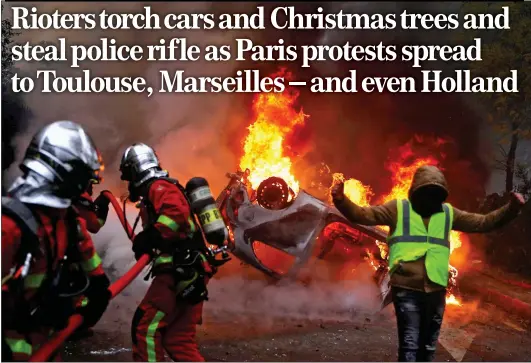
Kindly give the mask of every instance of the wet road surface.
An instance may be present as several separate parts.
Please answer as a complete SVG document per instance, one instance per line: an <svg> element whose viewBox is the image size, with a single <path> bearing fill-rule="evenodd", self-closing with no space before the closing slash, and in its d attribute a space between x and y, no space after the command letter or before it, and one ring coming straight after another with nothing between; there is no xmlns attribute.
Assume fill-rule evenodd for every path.
<svg viewBox="0 0 531 363"><path fill-rule="evenodd" d="M212 314L206 309L205 320L198 333L201 350L206 359L211 361L396 361L396 329L392 306L388 306L384 311L375 314L350 312L347 321L312 319L302 317L264 318L259 314L245 315L232 313ZM529 322L503 311L492 305L466 301L461 307L448 306L436 356L436 361L531 361L531 334ZM130 314L118 306L113 315L106 314L102 322L95 327L94 335L81 341L69 343L65 348L64 359L68 361L131 361L129 326L125 320L118 319L116 312Z"/></svg>

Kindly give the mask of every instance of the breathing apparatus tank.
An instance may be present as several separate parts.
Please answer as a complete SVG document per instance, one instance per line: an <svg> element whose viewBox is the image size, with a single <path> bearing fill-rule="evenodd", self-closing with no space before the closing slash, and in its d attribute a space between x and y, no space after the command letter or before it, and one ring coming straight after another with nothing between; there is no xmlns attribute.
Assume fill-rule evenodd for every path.
<svg viewBox="0 0 531 363"><path fill-rule="evenodd" d="M208 183L206 179L199 177L191 178L186 185L185 190L191 205L192 212L197 215L206 238L209 243L214 245L221 246L228 237L228 231L219 209L217 207Z"/></svg>

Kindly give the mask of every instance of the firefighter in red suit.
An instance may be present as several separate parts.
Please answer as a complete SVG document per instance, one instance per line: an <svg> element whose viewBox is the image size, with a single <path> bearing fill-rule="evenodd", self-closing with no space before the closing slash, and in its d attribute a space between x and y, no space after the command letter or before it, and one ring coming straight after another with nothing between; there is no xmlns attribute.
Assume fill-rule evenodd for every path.
<svg viewBox="0 0 531 363"><path fill-rule="evenodd" d="M96 234L105 224L108 214L110 201L102 192L94 201L92 197L93 193L93 184L100 184L100 180L93 179L89 184L88 189L78 197L73 200L73 206L75 210L84 221L86 224L86 229L91 233ZM86 328L76 330L76 332L69 336L68 341L76 341L91 336L93 333L92 329Z"/></svg>
<svg viewBox="0 0 531 363"><path fill-rule="evenodd" d="M99 179L99 172L102 166L101 158L91 139L78 124L68 121L59 121L46 126L33 137L21 166L23 173L9 189L7 198L2 199L2 361L26 361L40 344L46 342L53 331L64 327L70 314L79 313L84 317L84 328L95 325L107 307L110 298L109 281L102 268L101 261L95 249L85 223L71 207L72 201L86 189L90 180ZM75 307L73 298L80 302Z"/></svg>
<svg viewBox="0 0 531 363"><path fill-rule="evenodd" d="M206 283L212 271L202 252L206 252L206 246L193 217L183 189L177 181L169 178L167 172L161 169L158 158L152 148L144 144L135 144L126 149L120 165L123 180L129 181L129 199L134 202L140 201L140 214L142 219L143 229L133 241L133 250L137 259L146 252L154 257L151 273L154 278L148 291L134 314L132 325L133 353L133 361L163 361L165 350L174 361L204 361L196 341L196 325L201 324L203 302L207 297Z"/></svg>

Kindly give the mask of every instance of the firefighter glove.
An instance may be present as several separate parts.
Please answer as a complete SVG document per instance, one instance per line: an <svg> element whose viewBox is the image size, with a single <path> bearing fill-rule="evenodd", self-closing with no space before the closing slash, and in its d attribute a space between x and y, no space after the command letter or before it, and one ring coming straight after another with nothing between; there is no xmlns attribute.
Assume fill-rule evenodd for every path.
<svg viewBox="0 0 531 363"><path fill-rule="evenodd" d="M96 324L100 319L107 307L111 298L111 293L108 289L110 282L106 275L98 275L90 278L90 283L89 287L85 293L85 297L76 311L83 316L84 320L80 330L88 329Z"/></svg>
<svg viewBox="0 0 531 363"><path fill-rule="evenodd" d="M163 243L164 241L160 233L156 228L152 226L145 229L137 234L133 242L133 251L135 254L135 259L137 260L144 254L148 254L152 257L156 256L155 249L163 250Z"/></svg>
<svg viewBox="0 0 531 363"><path fill-rule="evenodd" d="M110 201L108 197L102 192L95 200L94 203L96 209L96 213L99 219L105 222L107 218L109 210L109 205Z"/></svg>
<svg viewBox="0 0 531 363"><path fill-rule="evenodd" d="M224 250L221 254L221 258L220 259L216 259L215 256L212 256L212 257L209 262L217 271L217 267L219 267L232 260L229 254L225 251Z"/></svg>
<svg viewBox="0 0 531 363"><path fill-rule="evenodd" d="M86 191L91 197L93 194L93 184L95 183L91 182L90 182L87 187Z"/></svg>

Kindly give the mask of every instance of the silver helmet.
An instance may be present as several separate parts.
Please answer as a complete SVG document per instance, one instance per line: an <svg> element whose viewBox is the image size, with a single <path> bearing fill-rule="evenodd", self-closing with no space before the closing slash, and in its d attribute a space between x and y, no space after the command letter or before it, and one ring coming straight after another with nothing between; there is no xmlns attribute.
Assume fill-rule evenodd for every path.
<svg viewBox="0 0 531 363"><path fill-rule="evenodd" d="M126 149L122 157L120 165L121 179L129 182L136 188L152 178L169 176L167 172L161 169L159 160L154 150L144 143L136 143Z"/></svg>
<svg viewBox="0 0 531 363"><path fill-rule="evenodd" d="M80 125L70 121L57 121L42 128L32 139L20 167L24 175L18 178L9 190L9 194L27 203L43 205L58 208L65 208L71 205L71 200L84 192L88 187L90 183L99 183L104 166L101 156L93 141Z"/></svg>

